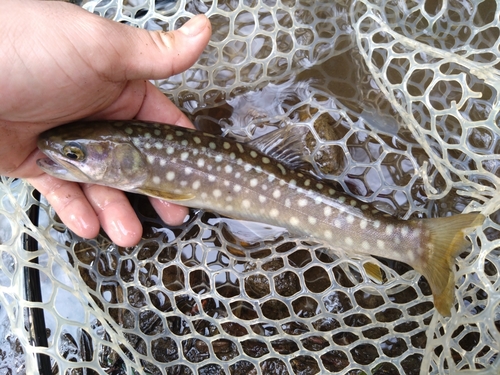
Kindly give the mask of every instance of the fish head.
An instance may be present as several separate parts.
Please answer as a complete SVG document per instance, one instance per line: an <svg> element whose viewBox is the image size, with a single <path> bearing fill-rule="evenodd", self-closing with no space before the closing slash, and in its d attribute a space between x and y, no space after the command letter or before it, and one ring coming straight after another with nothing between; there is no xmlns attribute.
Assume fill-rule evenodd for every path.
<svg viewBox="0 0 500 375"><path fill-rule="evenodd" d="M86 183L91 183L115 187L125 190L133 190L136 186L140 186L148 177L149 169L146 157L135 146L130 136L124 132L122 128L111 123L103 122L88 124L83 122L59 126L41 134L38 141L38 148L48 157L37 161L38 166L49 175L65 180Z"/></svg>

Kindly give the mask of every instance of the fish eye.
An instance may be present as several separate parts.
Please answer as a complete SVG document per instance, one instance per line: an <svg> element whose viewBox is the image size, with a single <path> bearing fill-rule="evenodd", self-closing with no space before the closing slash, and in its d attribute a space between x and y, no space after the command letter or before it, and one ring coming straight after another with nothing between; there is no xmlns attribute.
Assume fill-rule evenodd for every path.
<svg viewBox="0 0 500 375"><path fill-rule="evenodd" d="M63 155L69 159L77 161L82 160L85 158L85 153L81 145L75 142L71 142L64 146L62 151Z"/></svg>

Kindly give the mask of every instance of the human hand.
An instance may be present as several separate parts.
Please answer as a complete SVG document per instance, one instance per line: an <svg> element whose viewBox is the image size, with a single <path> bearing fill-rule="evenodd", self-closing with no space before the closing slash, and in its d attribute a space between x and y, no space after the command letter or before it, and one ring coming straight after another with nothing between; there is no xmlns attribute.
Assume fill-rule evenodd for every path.
<svg viewBox="0 0 500 375"><path fill-rule="evenodd" d="M211 35L210 23L204 15L196 16L179 30L167 33L142 30L101 18L71 4L60 2L2 0L0 4L0 12L5 15L0 26L0 80L3 84L0 93L0 174L26 179L44 195L62 220L69 228L82 237L91 238L97 235L101 226L115 243L122 246L133 246L141 239L142 226L123 192L108 187L63 181L43 173L36 165L36 160L43 157L36 145L39 134L47 129L78 119L138 119L164 122L192 128L190 122L175 105L147 80L167 78L190 67L200 55ZM167 224L181 224L187 213L186 208L152 198L153 207Z"/></svg>

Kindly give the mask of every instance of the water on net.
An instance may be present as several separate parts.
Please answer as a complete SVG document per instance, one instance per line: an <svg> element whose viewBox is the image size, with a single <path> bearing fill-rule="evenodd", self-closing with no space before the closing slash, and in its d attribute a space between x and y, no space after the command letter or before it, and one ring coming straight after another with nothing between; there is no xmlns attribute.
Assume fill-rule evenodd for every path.
<svg viewBox="0 0 500 375"><path fill-rule="evenodd" d="M488 216L483 226L469 237L473 247L456 260L456 298L450 319L441 317L434 309L427 280L402 263L366 257L352 258L308 239L286 234L253 242L241 241L215 213L193 210L182 227L166 227L142 197L131 197L144 226L144 238L136 248L114 246L104 235L86 241L69 232L46 203L33 200L31 188L21 180L3 179L0 185L0 297L4 339L0 354L0 368L7 373L37 373L36 353L48 355L54 374L312 374L332 372L350 374L497 374L500 370L499 198L500 134L499 124L500 7L495 0L404 1L220 0L138 1L102 0L83 3L84 8L102 16L152 30L168 30L179 27L195 14L204 13L210 18L214 31L209 45L196 65L183 74L155 83L185 111L199 128L246 140L285 124L309 125L312 134L306 139L315 173L357 197L399 217L436 217L478 210ZM27 312L29 307L44 309L49 347L31 345ZM24 268L38 268L42 284L42 303L28 302L24 297ZM39 240L40 251L26 253L20 239L24 232ZM25 212L33 205L40 206L40 225L32 226ZM382 268L383 280L374 280L364 270L372 263Z"/></svg>

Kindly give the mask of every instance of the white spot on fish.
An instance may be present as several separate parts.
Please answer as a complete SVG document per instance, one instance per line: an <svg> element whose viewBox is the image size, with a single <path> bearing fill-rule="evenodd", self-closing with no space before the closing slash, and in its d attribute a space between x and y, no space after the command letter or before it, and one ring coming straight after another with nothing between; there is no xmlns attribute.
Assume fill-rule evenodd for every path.
<svg viewBox="0 0 500 375"><path fill-rule="evenodd" d="M271 217L275 217L279 216L279 211L275 208L274 208L270 210L270 215Z"/></svg>
<svg viewBox="0 0 500 375"><path fill-rule="evenodd" d="M216 144L214 142L210 142L209 144L209 148L213 150L217 149L216 148Z"/></svg>
<svg viewBox="0 0 500 375"><path fill-rule="evenodd" d="M246 163L244 167L245 172L250 172L248 171L252 170L253 166L251 164L247 163Z"/></svg>
<svg viewBox="0 0 500 375"><path fill-rule="evenodd" d="M167 159L160 159L159 164L160 162L160 166L164 167L165 166L167 161L165 160Z"/></svg>
<svg viewBox="0 0 500 375"><path fill-rule="evenodd" d="M278 199L280 198L281 194L280 190L279 189L275 189L277 190L274 190L272 194L273 198Z"/></svg>
<svg viewBox="0 0 500 375"><path fill-rule="evenodd" d="M216 155L214 159L216 163L217 162L218 163L222 161L223 158L221 154L217 154L219 155Z"/></svg>
<svg viewBox="0 0 500 375"><path fill-rule="evenodd" d="M331 231L327 230L325 230L324 233L324 235L327 240L331 240L333 236Z"/></svg>
<svg viewBox="0 0 500 375"><path fill-rule="evenodd" d="M265 184L261 186L262 190L266 191L268 188L269 187Z"/></svg>
<svg viewBox="0 0 500 375"><path fill-rule="evenodd" d="M321 204L323 201L321 196L316 196L314 199L315 204Z"/></svg>
<svg viewBox="0 0 500 375"><path fill-rule="evenodd" d="M182 187L186 187L188 184L188 182L184 180L180 182L180 184Z"/></svg>
<svg viewBox="0 0 500 375"><path fill-rule="evenodd" d="M151 134L148 132L147 131L144 135L144 137L148 139L151 138Z"/></svg>
<svg viewBox="0 0 500 375"><path fill-rule="evenodd" d="M181 130L177 130L176 129L175 134L180 137L184 135L184 132L180 131Z"/></svg>
<svg viewBox="0 0 500 375"><path fill-rule="evenodd" d="M161 131L158 129L156 129L155 128L154 133L156 136L160 136L161 135Z"/></svg>
<svg viewBox="0 0 500 375"><path fill-rule="evenodd" d="M130 127L126 127L124 131L128 134L130 135L134 132L133 131Z"/></svg>
<svg viewBox="0 0 500 375"><path fill-rule="evenodd" d="M208 178L209 182L215 182L216 180L216 176L214 175L209 175Z"/></svg>
<svg viewBox="0 0 500 375"><path fill-rule="evenodd" d="M229 156L231 160L234 160L236 157L235 153L233 152L231 152Z"/></svg>
<svg viewBox="0 0 500 375"><path fill-rule="evenodd" d="M334 226L337 228L341 229L342 225L341 221L339 220L341 219L335 219L334 222Z"/></svg>
<svg viewBox="0 0 500 375"><path fill-rule="evenodd" d="M201 185L200 181L198 180L197 180L193 182L192 187L195 190L199 189L199 188Z"/></svg>
<svg viewBox="0 0 500 375"><path fill-rule="evenodd" d="M202 192L201 194L201 198L204 199L206 199L208 195L207 194L206 192Z"/></svg>
<svg viewBox="0 0 500 375"><path fill-rule="evenodd" d="M184 146L184 147L188 145L188 141L185 139L181 141L181 145Z"/></svg>
<svg viewBox="0 0 500 375"><path fill-rule="evenodd" d="M230 173L232 173L233 169L231 165L226 165L224 168L225 172L229 174Z"/></svg>
<svg viewBox="0 0 500 375"><path fill-rule="evenodd" d="M258 156L257 152L252 150L251 152L250 150L250 155L252 158L256 158Z"/></svg>
<svg viewBox="0 0 500 375"><path fill-rule="evenodd" d="M261 195L259 195L259 198L258 198L261 203L265 203L267 199L265 196Z"/></svg>
<svg viewBox="0 0 500 375"><path fill-rule="evenodd" d="M385 248L385 242L381 240L377 240L376 243L377 243L377 247L382 250L386 249Z"/></svg>
<svg viewBox="0 0 500 375"><path fill-rule="evenodd" d="M172 146L168 146L166 150L166 152L168 155L172 155L175 151L173 147Z"/></svg>
<svg viewBox="0 0 500 375"><path fill-rule="evenodd" d="M148 142L144 144L144 148L145 148L149 150L151 148L151 144Z"/></svg>
<svg viewBox="0 0 500 375"><path fill-rule="evenodd" d="M329 206L325 206L324 209L324 215L327 217L331 215L332 213L332 208Z"/></svg>
<svg viewBox="0 0 500 375"><path fill-rule="evenodd" d="M407 236L409 232L409 228L407 226L403 226L401 229L401 234L404 238L405 237Z"/></svg>
<svg viewBox="0 0 500 375"><path fill-rule="evenodd" d="M200 144L201 143L201 139L199 137L195 136L194 138L193 136L193 140L196 144Z"/></svg>
<svg viewBox="0 0 500 375"><path fill-rule="evenodd" d="M244 149L242 145L240 143L236 143L236 147L237 147L240 153L244 153Z"/></svg>
<svg viewBox="0 0 500 375"><path fill-rule="evenodd" d="M166 140L171 141L173 140L173 135L171 134L167 134L166 139Z"/></svg>
<svg viewBox="0 0 500 375"><path fill-rule="evenodd" d="M223 181L224 186L229 187L230 186L230 182L228 180L224 180L224 183Z"/></svg>
<svg viewBox="0 0 500 375"><path fill-rule="evenodd" d="M289 198L286 198L285 201L285 207L290 208L291 206L291 202Z"/></svg>
<svg viewBox="0 0 500 375"><path fill-rule="evenodd" d="M171 171L169 171L166 175L167 180L169 181L173 181L175 178L175 172Z"/></svg>
<svg viewBox="0 0 500 375"><path fill-rule="evenodd" d="M249 200L245 199L243 200L242 201L242 207L246 209L249 209L251 206L251 202Z"/></svg>
<svg viewBox="0 0 500 375"><path fill-rule="evenodd" d="M351 200L350 203L351 206L354 207L358 204L357 203L355 200Z"/></svg>
<svg viewBox="0 0 500 375"><path fill-rule="evenodd" d="M355 219L354 216L349 214L348 216L347 214L346 221L348 224L352 224L353 223Z"/></svg>
<svg viewBox="0 0 500 375"><path fill-rule="evenodd" d="M308 221L311 225L315 225L317 223L317 219L316 218L312 216L308 216Z"/></svg>
<svg viewBox="0 0 500 375"><path fill-rule="evenodd" d="M281 163L277 163L277 166L280 170L282 174L282 175L286 175L286 169L284 167Z"/></svg>
<svg viewBox="0 0 500 375"><path fill-rule="evenodd" d="M187 160L189 156L189 152L183 152L182 154L181 152L180 158L182 161L186 161Z"/></svg>
<svg viewBox="0 0 500 375"><path fill-rule="evenodd" d="M190 175L193 171L192 168L188 167L187 166L184 170L184 172L186 175Z"/></svg>
<svg viewBox="0 0 500 375"><path fill-rule="evenodd" d="M233 211L233 206L231 205L227 205L226 208L227 211Z"/></svg>
<svg viewBox="0 0 500 375"><path fill-rule="evenodd" d="M365 229L366 229L368 222L368 221L364 219L360 221L360 228L364 230Z"/></svg>
<svg viewBox="0 0 500 375"><path fill-rule="evenodd" d="M154 164L155 160L155 156L151 155L147 155L147 160L149 164Z"/></svg>
<svg viewBox="0 0 500 375"><path fill-rule="evenodd" d="M381 222L379 220L375 220L373 223L374 228L377 229L380 227Z"/></svg>
<svg viewBox="0 0 500 375"><path fill-rule="evenodd" d="M390 224L388 225L387 226L385 230L386 235L390 236L392 235L394 230L394 226Z"/></svg>
<svg viewBox="0 0 500 375"><path fill-rule="evenodd" d="M361 245L364 250L368 250L370 249L370 245L367 241L363 241Z"/></svg>
<svg viewBox="0 0 500 375"><path fill-rule="evenodd" d="M233 199L233 197L229 195L227 197L226 195L226 200L227 202L231 202Z"/></svg>
<svg viewBox="0 0 500 375"><path fill-rule="evenodd" d="M304 186L306 186L306 187L310 186L311 181L309 180L311 179L306 179L304 182Z"/></svg>
<svg viewBox="0 0 500 375"><path fill-rule="evenodd" d="M251 179L249 183L251 187L256 187L258 184L258 179L254 178L252 179Z"/></svg>
<svg viewBox="0 0 500 375"><path fill-rule="evenodd" d="M365 204L361 205L361 208L363 211L368 209L370 207L368 206L370 205Z"/></svg>
<svg viewBox="0 0 500 375"><path fill-rule="evenodd" d="M316 186L316 188L320 190L323 189L324 185L320 183L317 183Z"/></svg>
<svg viewBox="0 0 500 375"><path fill-rule="evenodd" d="M224 142L223 144L223 148L227 150L231 147L229 142Z"/></svg>
<svg viewBox="0 0 500 375"><path fill-rule="evenodd" d="M222 195L222 194L221 190L217 189L214 189L213 192L214 197L216 198L220 198Z"/></svg>
<svg viewBox="0 0 500 375"><path fill-rule="evenodd" d="M268 180L269 182L273 182L276 176L275 175L271 173L271 174L268 175Z"/></svg>
<svg viewBox="0 0 500 375"><path fill-rule="evenodd" d="M152 179L153 183L155 184L159 184L160 182L161 181L159 176L154 176Z"/></svg>
<svg viewBox="0 0 500 375"><path fill-rule="evenodd" d="M268 164L270 163L270 159L268 157L264 157L263 156L262 161L264 164Z"/></svg>
<svg viewBox="0 0 500 375"><path fill-rule="evenodd" d="M331 196L335 195L335 190L330 188L328 191L328 192Z"/></svg>
<svg viewBox="0 0 500 375"><path fill-rule="evenodd" d="M292 216L289 220L290 224L295 226L299 225L300 221L298 218Z"/></svg>
<svg viewBox="0 0 500 375"><path fill-rule="evenodd" d="M304 198L302 198L297 201L299 202L297 202L299 207L303 207L307 206L308 202L308 200Z"/></svg>
<svg viewBox="0 0 500 375"><path fill-rule="evenodd" d="M159 150L163 148L163 146L161 142L155 142L154 147L155 145L155 148Z"/></svg>
<svg viewBox="0 0 500 375"><path fill-rule="evenodd" d="M344 241L346 244L346 245L351 246L353 245L353 241L351 237L346 237L345 236Z"/></svg>
<svg viewBox="0 0 500 375"><path fill-rule="evenodd" d="M201 168L205 165L205 160L203 158L199 158L197 161L197 165L200 169Z"/></svg>
<svg viewBox="0 0 500 375"><path fill-rule="evenodd" d="M346 197L342 196L341 195L338 199L339 202L341 203L345 203L346 199Z"/></svg>

